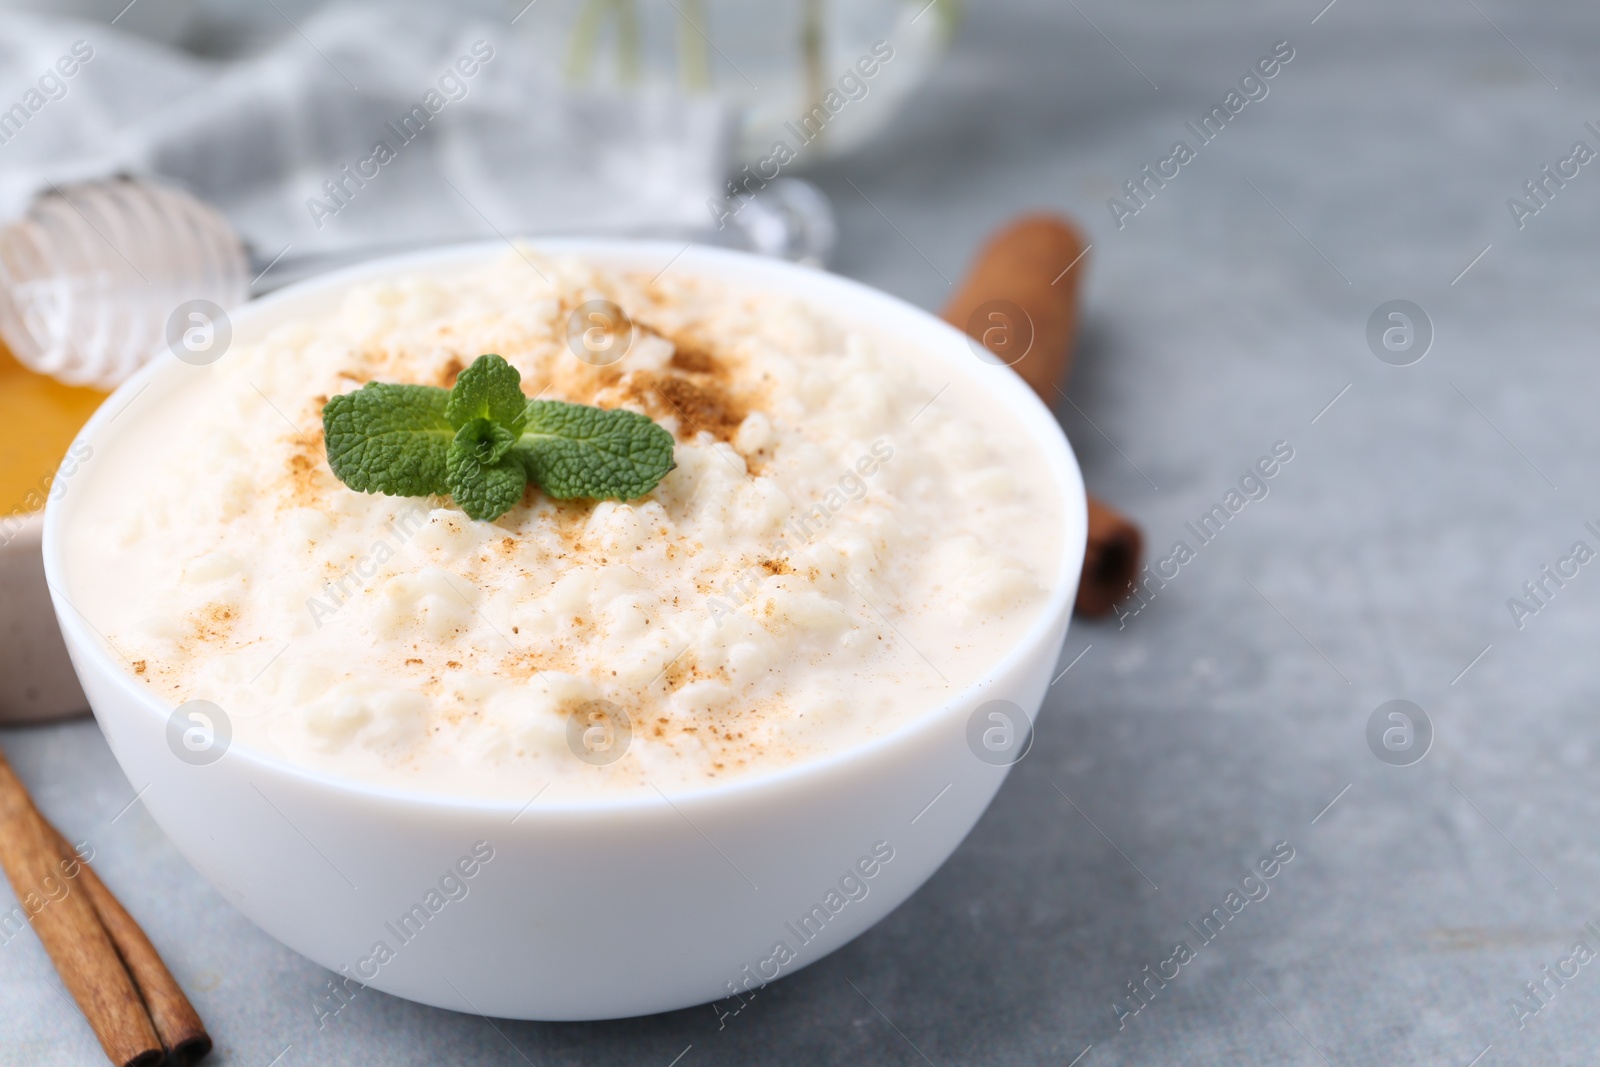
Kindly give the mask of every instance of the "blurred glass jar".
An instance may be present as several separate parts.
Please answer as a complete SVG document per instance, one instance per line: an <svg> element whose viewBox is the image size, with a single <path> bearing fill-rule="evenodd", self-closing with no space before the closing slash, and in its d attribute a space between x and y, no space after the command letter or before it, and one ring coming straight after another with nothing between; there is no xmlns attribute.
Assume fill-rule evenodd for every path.
<svg viewBox="0 0 1600 1067"><path fill-rule="evenodd" d="M738 162L754 165L772 159L780 142L797 167L846 152L873 138L886 126L943 54L959 20L964 0L673 0L665 5L635 0L537 0L517 18L573 87L617 91L660 89L690 93L711 92L728 101L742 116L735 151Z"/></svg>

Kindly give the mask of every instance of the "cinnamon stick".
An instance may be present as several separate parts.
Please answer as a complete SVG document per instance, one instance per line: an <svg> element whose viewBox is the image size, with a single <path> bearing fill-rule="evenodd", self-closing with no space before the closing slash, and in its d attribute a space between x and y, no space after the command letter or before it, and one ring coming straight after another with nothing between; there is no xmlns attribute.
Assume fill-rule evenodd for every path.
<svg viewBox="0 0 1600 1067"><path fill-rule="evenodd" d="M1086 268L1087 239L1068 221L1056 215L1036 214L1020 217L993 236L980 252L964 282L941 313L944 319L980 341L995 357L1011 366L1049 404L1053 404L1071 367L1077 331L1080 280ZM1088 501L1088 545L1074 609L1084 616L1105 615L1129 591L1139 568L1143 537L1135 523L1091 495Z"/></svg>
<svg viewBox="0 0 1600 1067"><path fill-rule="evenodd" d="M1111 612L1115 604L1126 596L1137 573L1142 552L1142 535L1135 523L1090 495L1088 501L1087 547L1074 610L1085 616L1096 617Z"/></svg>
<svg viewBox="0 0 1600 1067"><path fill-rule="evenodd" d="M1073 225L1059 216L1032 213L1018 218L992 236L979 253L962 284L941 313L944 319L988 345L1048 403L1052 403L1070 368L1077 331L1079 280L1087 270L1087 241ZM1022 315L1015 322L1005 321L1019 310ZM1008 353L1001 350L1008 343L1016 346Z"/></svg>
<svg viewBox="0 0 1600 1067"><path fill-rule="evenodd" d="M79 882L81 862L62 857L43 820L4 757L0 753L0 863L18 899L67 988L113 1063L130 1067L153 1067L164 1059L164 1049L136 987L96 909Z"/></svg>
<svg viewBox="0 0 1600 1067"><path fill-rule="evenodd" d="M212 1048L212 1042L198 1014L146 935L121 904L107 889L87 862L79 861L79 882L99 916L139 992L170 1063L176 1065L191 1064L204 1057ZM41 819L59 856L76 857L75 850L49 822Z"/></svg>

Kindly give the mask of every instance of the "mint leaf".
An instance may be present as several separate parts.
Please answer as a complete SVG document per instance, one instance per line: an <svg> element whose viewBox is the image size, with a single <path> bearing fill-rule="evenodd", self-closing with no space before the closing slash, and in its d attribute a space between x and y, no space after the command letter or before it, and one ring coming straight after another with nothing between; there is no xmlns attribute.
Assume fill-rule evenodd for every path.
<svg viewBox="0 0 1600 1067"><path fill-rule="evenodd" d="M527 471L521 456L509 454L516 439L509 430L484 418L474 418L462 427L449 447L447 481L449 491L456 504L474 520L492 521L500 517L521 499L527 482Z"/></svg>
<svg viewBox="0 0 1600 1067"><path fill-rule="evenodd" d="M529 401L522 395L518 371L498 355L482 355L460 374L453 389L371 382L355 392L331 398L322 409L326 448L332 472L352 490L402 496L448 495L474 520L494 521L520 501L530 479L553 498L635 499L651 491L674 466L672 435L643 415L556 401Z"/></svg>
<svg viewBox="0 0 1600 1067"><path fill-rule="evenodd" d="M445 413L452 427L460 429L473 419L485 419L504 426L514 435L520 431L527 401L520 389L520 373L499 355L487 354L480 356L467 368L460 373L450 393Z"/></svg>
<svg viewBox="0 0 1600 1067"><path fill-rule="evenodd" d="M373 382L354 392L330 398L323 409L325 445L331 470L345 484L356 491L403 496L420 496L446 493L447 458L455 432L446 415L447 391L433 387Z"/></svg>
<svg viewBox="0 0 1600 1067"><path fill-rule="evenodd" d="M464 454L472 454L481 464L492 465L498 463L517 442L519 437L511 430L482 417L469 420L456 434L452 445L463 445Z"/></svg>
<svg viewBox="0 0 1600 1067"><path fill-rule="evenodd" d="M528 401L524 426L516 451L522 455L529 475L551 498L635 499L651 491L674 465L672 435L647 417L621 409L609 410L557 401Z"/></svg>

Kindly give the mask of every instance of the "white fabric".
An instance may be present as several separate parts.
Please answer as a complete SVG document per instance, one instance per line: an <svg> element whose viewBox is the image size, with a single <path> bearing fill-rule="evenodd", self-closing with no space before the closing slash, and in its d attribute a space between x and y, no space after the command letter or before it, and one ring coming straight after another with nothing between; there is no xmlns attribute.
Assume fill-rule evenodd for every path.
<svg viewBox="0 0 1600 1067"><path fill-rule="evenodd" d="M263 51L242 60L212 62L98 23L15 13L0 13L0 219L17 216L48 185L124 172L167 177L221 208L261 256L269 258L288 245L297 254L489 235L555 231L704 227L710 220L706 201L721 197L732 123L715 99L659 93L630 99L566 92L543 51L508 21L425 3L345 3L309 15ZM415 138L405 143L394 129L415 106L444 101ZM381 140L395 155L359 187L340 170L362 166ZM62 75L76 41L93 53L69 78ZM323 187L330 178L344 181L348 203L341 206ZM312 198L338 211L312 210Z"/></svg>

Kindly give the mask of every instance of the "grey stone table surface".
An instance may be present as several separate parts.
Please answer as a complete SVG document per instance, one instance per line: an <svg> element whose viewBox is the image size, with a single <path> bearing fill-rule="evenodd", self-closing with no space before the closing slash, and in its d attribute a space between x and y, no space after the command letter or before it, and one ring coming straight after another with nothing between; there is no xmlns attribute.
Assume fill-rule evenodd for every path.
<svg viewBox="0 0 1600 1067"><path fill-rule="evenodd" d="M1594 243L1600 166L1581 166L1533 200L1523 185L1574 157L1575 141L1600 150L1599 8L1576 3L1275 0L1222 4L997 1L971 5L947 65L874 145L811 174L834 198L843 221L838 270L935 308L985 233L1019 210L1045 206L1078 215L1093 235L1084 348L1061 415L1093 489L1138 516L1157 561L1186 541L1192 555L1126 619L1074 624L1028 755L964 845L912 900L856 942L770 988L722 1027L709 1007L608 1024L491 1023L367 992L320 1030L312 1004L327 974L254 929L188 867L146 815L91 722L4 731L0 740L53 819L98 843L99 866L169 957L218 1037L217 1064L915 1064L1593 1064L1600 975L1574 943L1599 949L1598 837L1600 568L1570 562L1560 584L1544 576L1600 526ZM94 1064L100 1055L31 934L0 946L0 1061L29 1064ZM1424 309L1432 346L1419 362L1368 345L1368 317L1397 298ZM1188 130L1281 40L1294 56L1209 144ZM1431 725L1431 749L1387 749L1366 739L1374 710L1394 698L1415 702ZM1277 445L1293 457L1208 542L1189 530ZM1195 155L1119 224L1107 200L1182 139ZM1209 943L1190 925L1260 889ZM1274 848L1293 856L1269 883L1241 881ZM1179 968L1140 1008L1126 985ZM1193 959L1166 963L1185 939Z"/></svg>

